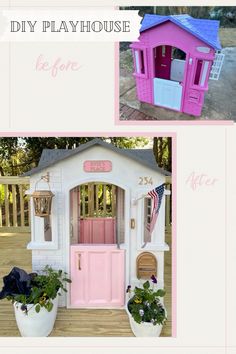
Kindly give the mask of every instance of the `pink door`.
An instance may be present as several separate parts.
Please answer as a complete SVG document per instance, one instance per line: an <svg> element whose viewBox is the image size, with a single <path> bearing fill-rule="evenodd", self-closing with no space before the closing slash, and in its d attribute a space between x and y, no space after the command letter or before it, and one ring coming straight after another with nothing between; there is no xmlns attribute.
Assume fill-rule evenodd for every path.
<svg viewBox="0 0 236 354"><path fill-rule="evenodd" d="M154 49L155 72L155 77L167 80L170 80L171 60L171 55L172 47L163 45L164 46L159 46L155 48Z"/></svg>
<svg viewBox="0 0 236 354"><path fill-rule="evenodd" d="M74 307L122 307L124 304L124 295L125 291L124 278L124 250L117 249L116 245L71 245L71 277L72 281L71 286L71 306Z"/></svg>
<svg viewBox="0 0 236 354"><path fill-rule="evenodd" d="M88 218L81 219L80 222L80 243L91 244L115 244L116 242L115 235L116 223L116 219L111 217L104 218L100 217L98 218L86 217Z"/></svg>

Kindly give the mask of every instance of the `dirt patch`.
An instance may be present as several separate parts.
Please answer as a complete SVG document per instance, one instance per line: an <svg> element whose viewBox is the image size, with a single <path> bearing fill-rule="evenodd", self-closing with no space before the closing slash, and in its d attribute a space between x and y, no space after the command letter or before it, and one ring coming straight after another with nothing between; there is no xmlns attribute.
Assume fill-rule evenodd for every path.
<svg viewBox="0 0 236 354"><path fill-rule="evenodd" d="M228 47L236 47L236 28L220 28L220 38L221 44L223 48Z"/></svg>

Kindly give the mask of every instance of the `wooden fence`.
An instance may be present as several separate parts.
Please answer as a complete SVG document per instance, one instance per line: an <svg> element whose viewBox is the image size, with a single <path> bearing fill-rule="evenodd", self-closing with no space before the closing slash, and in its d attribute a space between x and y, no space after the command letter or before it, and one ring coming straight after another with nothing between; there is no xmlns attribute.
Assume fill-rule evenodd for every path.
<svg viewBox="0 0 236 354"><path fill-rule="evenodd" d="M0 176L0 232L30 232L30 205L29 196L25 196L25 192L29 187L29 177L13 177L5 176L7 177ZM166 215L165 221L166 231L170 230L172 222L172 194L166 196L166 211L165 215ZM165 188L171 191L172 187L171 181L171 177L166 177L166 186Z"/></svg>
<svg viewBox="0 0 236 354"><path fill-rule="evenodd" d="M29 187L29 177L20 177L0 176L0 232L30 232L30 205L29 196L25 196L25 192Z"/></svg>

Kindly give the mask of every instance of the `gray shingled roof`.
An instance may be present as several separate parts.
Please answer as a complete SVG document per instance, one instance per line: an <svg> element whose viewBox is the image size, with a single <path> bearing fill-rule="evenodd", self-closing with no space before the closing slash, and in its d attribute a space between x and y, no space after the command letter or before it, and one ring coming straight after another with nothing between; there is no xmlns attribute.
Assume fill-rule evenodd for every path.
<svg viewBox="0 0 236 354"><path fill-rule="evenodd" d="M75 149L44 149L41 156L39 163L37 167L25 173L26 176L30 176L66 159L75 155L93 146L98 145L102 146L124 156L128 157L166 176L171 176L170 172L166 171L163 169L158 167L153 153L152 149L124 149L118 148L111 144L105 142L99 139L94 139L86 143L81 145Z"/></svg>

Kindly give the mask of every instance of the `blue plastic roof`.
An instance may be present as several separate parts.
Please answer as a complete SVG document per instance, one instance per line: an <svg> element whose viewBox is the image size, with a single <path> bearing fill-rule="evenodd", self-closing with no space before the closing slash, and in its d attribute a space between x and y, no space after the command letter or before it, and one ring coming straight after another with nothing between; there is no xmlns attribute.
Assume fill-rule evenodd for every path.
<svg viewBox="0 0 236 354"><path fill-rule="evenodd" d="M143 19L141 27L140 32L147 30L167 21L171 21L172 22L183 29L184 29L199 39L208 44L217 50L221 50L221 46L219 38L219 21L215 20L201 19L194 18L186 14L180 15L161 16L157 15L146 14Z"/></svg>

